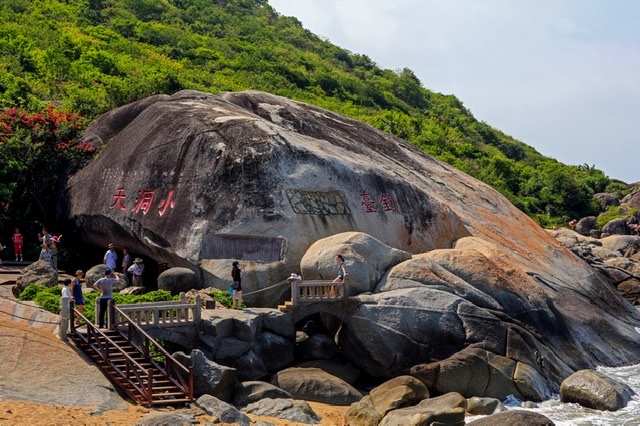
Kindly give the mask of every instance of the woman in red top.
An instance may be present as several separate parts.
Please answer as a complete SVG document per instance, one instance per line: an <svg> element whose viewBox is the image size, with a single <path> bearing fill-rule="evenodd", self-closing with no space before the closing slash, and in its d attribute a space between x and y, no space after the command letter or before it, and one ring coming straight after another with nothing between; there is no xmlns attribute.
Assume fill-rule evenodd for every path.
<svg viewBox="0 0 640 426"><path fill-rule="evenodd" d="M12 237L12 239L14 246L15 257L15 261L23 261L23 237L18 228L15 228L15 232Z"/></svg>

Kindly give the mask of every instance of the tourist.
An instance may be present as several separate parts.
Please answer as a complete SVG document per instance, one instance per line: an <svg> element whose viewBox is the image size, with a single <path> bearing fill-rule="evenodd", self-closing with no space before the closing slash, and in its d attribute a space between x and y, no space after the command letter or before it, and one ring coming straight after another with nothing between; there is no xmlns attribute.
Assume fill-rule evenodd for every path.
<svg viewBox="0 0 640 426"><path fill-rule="evenodd" d="M15 261L23 261L23 237L18 228L15 228L15 231L12 237L13 245L14 245Z"/></svg>
<svg viewBox="0 0 640 426"><path fill-rule="evenodd" d="M333 281L333 283L343 283L345 278L347 274L345 266L345 260L341 254L337 254L335 259L338 264L338 275ZM331 286L330 290L329 297L334 298L336 295L334 286Z"/></svg>
<svg viewBox="0 0 640 426"><path fill-rule="evenodd" d="M83 276L83 271L78 269L75 273L75 277L72 282L71 287L72 295L75 305L77 311L82 314L84 307L84 301L81 283L80 281Z"/></svg>
<svg viewBox="0 0 640 426"><path fill-rule="evenodd" d="M117 254L115 250L115 246L112 242L108 245L108 249L104 256L103 261L103 262L107 267L113 271L117 270L116 269L117 259Z"/></svg>
<svg viewBox="0 0 640 426"><path fill-rule="evenodd" d="M60 237L54 236L51 239L50 247L50 251L52 256L52 264L53 268L57 271L58 263L58 256L59 252L58 245L60 242Z"/></svg>
<svg viewBox="0 0 640 426"><path fill-rule="evenodd" d="M233 282L232 286L233 290L232 301L232 308L235 309L237 304L237 309L242 309L242 295L241 278L241 274L244 273L244 266L240 267L238 261L234 261L232 264L232 270L231 274Z"/></svg>
<svg viewBox="0 0 640 426"><path fill-rule="evenodd" d="M40 244L45 244L49 245L51 241L52 236L49 232L47 228L43 228L41 233L38 233L38 240Z"/></svg>
<svg viewBox="0 0 640 426"><path fill-rule="evenodd" d="M342 255L341 254L337 254L335 258L335 259L338 264L338 276L332 281L335 283L344 282L344 280L347 274L345 266L345 261Z"/></svg>
<svg viewBox="0 0 640 426"><path fill-rule="evenodd" d="M132 259L131 255L130 255L127 247L122 248L123 255L123 259L121 264L122 268L122 271L126 278L128 283L132 285L132 275L130 271L129 273L129 269L132 265Z"/></svg>
<svg viewBox="0 0 640 426"><path fill-rule="evenodd" d="M101 293L99 300L99 305L100 309L99 314L99 328L104 328L109 304L109 301L113 299L113 286L119 280L113 276L113 269L107 268L104 273L104 277L97 280L93 287L93 288Z"/></svg>
<svg viewBox="0 0 640 426"><path fill-rule="evenodd" d="M70 285L72 281L68 278L64 280L63 285L61 297L70 300L72 299L72 292L69 286L71 286Z"/></svg>
<svg viewBox="0 0 640 426"><path fill-rule="evenodd" d="M135 258L134 264L129 267L127 271L132 275L133 279L132 284L136 287L143 287L143 275L144 269L143 260L140 258Z"/></svg>
<svg viewBox="0 0 640 426"><path fill-rule="evenodd" d="M41 246L41 251L39 256L39 260L42 260L48 262L52 267L53 269L53 257L48 244L44 243Z"/></svg>
<svg viewBox="0 0 640 426"><path fill-rule="evenodd" d="M568 225L571 230L573 230L577 222L576 219L572 219L572 220L568 222Z"/></svg>

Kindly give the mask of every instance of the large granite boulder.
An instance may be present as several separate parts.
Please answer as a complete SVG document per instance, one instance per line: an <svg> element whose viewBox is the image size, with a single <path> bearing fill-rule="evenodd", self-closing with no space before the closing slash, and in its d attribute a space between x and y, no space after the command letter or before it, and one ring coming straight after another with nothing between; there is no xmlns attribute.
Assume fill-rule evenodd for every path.
<svg viewBox="0 0 640 426"><path fill-rule="evenodd" d="M198 277L194 271L188 268L180 267L173 267L175 268L170 268L162 272L158 277L158 288L169 291L173 295L177 295L182 292L186 292L195 288L198 283Z"/></svg>
<svg viewBox="0 0 640 426"><path fill-rule="evenodd" d="M560 388L560 398L562 402L571 403L577 403L585 407L600 410L615 411L619 409L624 408L636 393L626 384L615 380L597 371L588 369L577 371L563 381Z"/></svg>
<svg viewBox="0 0 640 426"><path fill-rule="evenodd" d="M346 281L351 295L372 291L378 283L385 272L391 267L411 257L411 253L391 247L368 235L358 232L350 232L337 234L317 241L305 252L300 264L301 273L304 280L334 280L338 274L338 266L335 259L336 254L340 254L344 257L347 274Z"/></svg>
<svg viewBox="0 0 640 426"><path fill-rule="evenodd" d="M291 394L294 398L320 402L333 405L349 405L361 399L363 395L352 386L340 379L320 369L314 368L298 368L292 367L280 371L274 375L271 382L276 386Z"/></svg>
<svg viewBox="0 0 640 426"><path fill-rule="evenodd" d="M185 90L170 96L158 96L105 113L87 131L84 139L102 150L100 155L69 180L62 218L71 220L86 244L102 247L114 239L152 260L196 269L204 286L227 289L233 260L246 263L243 286L248 306L273 306L289 295L285 279L302 268L301 261L307 254L326 263L317 265L323 276L334 273L333 254L347 249L362 266L350 265L357 276L358 309L343 320L337 342L347 358L367 373L390 378L413 366L445 360L455 354L471 357L461 365L478 365L476 352L462 352L467 346L485 351L487 364L514 372L514 385L530 380L532 395L556 391L562 378L574 371L595 366L628 364L640 361L640 348L636 345L640 314L611 287L601 272L579 258L492 188L429 156L413 146L369 126L325 110L261 92L228 93L219 96ZM250 339L240 336L236 353L247 349L234 363L239 372L253 370L249 381L269 371ZM382 244L362 258L355 251L371 249L340 236L326 245L326 255L312 255L314 243L330 236L354 232L368 235ZM398 259L384 263L383 245L415 256L397 264ZM213 353L220 351L220 335L205 337ZM270 338L263 347L265 354L283 345Z"/></svg>
<svg viewBox="0 0 640 426"><path fill-rule="evenodd" d="M16 285L14 287L13 292L16 297L30 284L35 284L50 287L58 285L58 275L56 270L52 267L50 263L42 260L38 260L24 268L20 273L16 281Z"/></svg>
<svg viewBox="0 0 640 426"><path fill-rule="evenodd" d="M545 416L538 413L526 410L509 410L478 419L466 424L470 426L524 426L553 426L556 424Z"/></svg>

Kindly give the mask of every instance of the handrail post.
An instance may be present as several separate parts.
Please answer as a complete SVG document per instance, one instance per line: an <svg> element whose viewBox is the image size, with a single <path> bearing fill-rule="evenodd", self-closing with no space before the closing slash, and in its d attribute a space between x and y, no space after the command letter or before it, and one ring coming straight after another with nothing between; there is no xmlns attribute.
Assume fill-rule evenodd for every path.
<svg viewBox="0 0 640 426"><path fill-rule="evenodd" d="M291 293L292 303L295 307L298 303L299 289L299 284L301 280L293 278L288 279L288 280L291 287Z"/></svg>
<svg viewBox="0 0 640 426"><path fill-rule="evenodd" d="M62 297L60 303L60 315L59 336L61 340L67 341L67 334L69 325L70 311L70 302L68 297Z"/></svg>
<svg viewBox="0 0 640 426"><path fill-rule="evenodd" d="M195 299L195 305L193 309L193 321L198 325L201 321L201 309L202 311L201 304L201 296L197 295Z"/></svg>
<svg viewBox="0 0 640 426"><path fill-rule="evenodd" d="M108 300L107 307L107 329L113 329L114 327L114 317L115 315L114 302L112 298Z"/></svg>

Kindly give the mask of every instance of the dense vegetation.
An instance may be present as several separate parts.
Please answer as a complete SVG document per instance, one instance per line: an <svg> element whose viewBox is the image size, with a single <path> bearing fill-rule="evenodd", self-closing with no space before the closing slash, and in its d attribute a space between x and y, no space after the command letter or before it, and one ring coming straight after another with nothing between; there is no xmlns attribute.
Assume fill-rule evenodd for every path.
<svg viewBox="0 0 640 426"><path fill-rule="evenodd" d="M24 301L33 301L42 308L52 313L59 314L60 310L61 288L60 286L47 287L42 285L34 284L29 284L19 296L19 300ZM118 293L114 293L114 301L117 305L178 300L180 296L172 296L167 290L156 290L140 295L127 295ZM96 291L85 293L84 316L90 319L95 318L95 310L96 300L100 294ZM232 305L231 295L226 291L218 290L211 288L209 292L216 302L230 309Z"/></svg>
<svg viewBox="0 0 640 426"><path fill-rule="evenodd" d="M0 197L5 214L15 218L27 211L42 221L51 219L32 210L33 202L40 199L35 181L65 168L58 155L82 159L87 154L77 139L85 117L91 119L115 107L155 94L191 89L213 92L258 89L311 103L360 120L405 139L429 153L490 184L542 225L563 224L570 218L598 213L601 207L592 200L594 192L624 192L626 185L613 181L593 166L568 166L541 155L532 148L475 119L455 96L438 94L426 89L410 69L382 70L366 55L354 54L310 33L294 18L280 16L263 0L3 0L0 4L0 111L16 111L25 117L42 111L58 114L48 104L70 113L68 121L81 126L64 126L65 137L50 141L24 124L18 133L19 122L1 129L5 121L0 122ZM52 156L57 160L40 170L38 155ZM31 183L18 175L26 171L33 174ZM56 148L62 141L74 149L61 151ZM23 159L22 151L31 153Z"/></svg>

